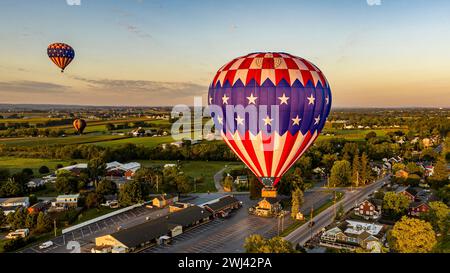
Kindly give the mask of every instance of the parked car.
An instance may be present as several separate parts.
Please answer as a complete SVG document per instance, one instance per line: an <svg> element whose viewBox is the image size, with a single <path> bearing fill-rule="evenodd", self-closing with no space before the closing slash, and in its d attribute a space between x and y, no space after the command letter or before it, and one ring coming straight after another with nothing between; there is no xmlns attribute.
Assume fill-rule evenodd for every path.
<svg viewBox="0 0 450 273"><path fill-rule="evenodd" d="M39 247L39 249L45 249L50 247L54 245L55 244L51 241L49 241L42 243Z"/></svg>

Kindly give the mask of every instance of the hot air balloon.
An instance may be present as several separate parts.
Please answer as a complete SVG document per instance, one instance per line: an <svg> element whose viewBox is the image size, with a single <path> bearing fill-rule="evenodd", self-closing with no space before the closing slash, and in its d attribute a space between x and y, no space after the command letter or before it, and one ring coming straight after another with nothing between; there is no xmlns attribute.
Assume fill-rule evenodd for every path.
<svg viewBox="0 0 450 273"><path fill-rule="evenodd" d="M74 119L73 126L79 134L83 134L83 132L87 125L86 121L82 119L76 119L75 121Z"/></svg>
<svg viewBox="0 0 450 273"><path fill-rule="evenodd" d="M49 44L47 51L48 56L52 61L54 63L60 68L62 73L63 73L66 67L71 63L75 56L75 52L73 48L70 46L66 44L62 43L54 43L50 45Z"/></svg>
<svg viewBox="0 0 450 273"><path fill-rule="evenodd" d="M216 129L220 131L222 137L225 142L256 176L267 189L274 189L281 178L315 141L323 128L331 107L331 92L329 84L320 69L310 62L302 58L285 53L254 53L233 59L218 70L210 86L208 97L210 110Z"/></svg>

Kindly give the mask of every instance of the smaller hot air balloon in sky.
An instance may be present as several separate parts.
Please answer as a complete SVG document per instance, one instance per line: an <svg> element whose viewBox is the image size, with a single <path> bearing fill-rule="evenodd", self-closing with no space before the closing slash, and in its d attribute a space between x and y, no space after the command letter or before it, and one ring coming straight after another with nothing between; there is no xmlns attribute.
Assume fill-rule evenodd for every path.
<svg viewBox="0 0 450 273"><path fill-rule="evenodd" d="M87 125L86 121L82 119L77 119L73 122L73 126L79 134L83 134L83 132Z"/></svg>
<svg viewBox="0 0 450 273"><path fill-rule="evenodd" d="M47 51L48 56L52 61L54 63L61 69L61 72L64 72L65 68L71 63L75 56L75 52L73 48L70 46L64 43L54 43L50 45L49 44Z"/></svg>

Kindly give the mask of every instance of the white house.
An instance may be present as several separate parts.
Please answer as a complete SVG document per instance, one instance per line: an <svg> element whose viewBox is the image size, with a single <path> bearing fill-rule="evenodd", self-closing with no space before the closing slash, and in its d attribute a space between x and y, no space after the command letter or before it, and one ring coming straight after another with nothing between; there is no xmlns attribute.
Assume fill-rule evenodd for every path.
<svg viewBox="0 0 450 273"><path fill-rule="evenodd" d="M4 211L5 215L7 215L12 212L14 212L19 208L28 208L30 204L29 199L29 197L12 197L10 198L0 198L0 208Z"/></svg>

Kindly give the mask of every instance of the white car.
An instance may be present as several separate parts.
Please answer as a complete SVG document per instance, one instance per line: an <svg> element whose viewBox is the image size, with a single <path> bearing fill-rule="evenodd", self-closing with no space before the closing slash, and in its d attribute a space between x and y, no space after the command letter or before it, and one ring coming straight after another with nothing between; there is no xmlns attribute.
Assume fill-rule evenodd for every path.
<svg viewBox="0 0 450 273"><path fill-rule="evenodd" d="M50 247L54 245L55 244L51 241L49 241L42 243L39 247L39 249L45 249Z"/></svg>

